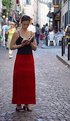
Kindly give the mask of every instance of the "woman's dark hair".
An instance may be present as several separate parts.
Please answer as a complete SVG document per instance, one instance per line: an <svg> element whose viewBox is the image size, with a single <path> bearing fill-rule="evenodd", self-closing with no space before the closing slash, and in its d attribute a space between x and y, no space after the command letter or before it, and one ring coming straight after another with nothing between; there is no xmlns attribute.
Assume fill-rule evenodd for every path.
<svg viewBox="0 0 70 121"><path fill-rule="evenodd" d="M24 21L29 21L29 23L31 19L30 16L27 15L23 15L21 19L21 23Z"/></svg>

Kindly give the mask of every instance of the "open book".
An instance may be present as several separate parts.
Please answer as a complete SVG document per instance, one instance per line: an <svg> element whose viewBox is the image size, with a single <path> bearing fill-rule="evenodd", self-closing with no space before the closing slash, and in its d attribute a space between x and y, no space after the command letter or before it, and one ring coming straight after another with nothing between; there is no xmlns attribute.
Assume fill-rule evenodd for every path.
<svg viewBox="0 0 70 121"><path fill-rule="evenodd" d="M31 36L28 40L30 43L34 40L34 36ZM23 43L27 41L27 40L23 40L25 39L21 40L23 41Z"/></svg>
<svg viewBox="0 0 70 121"><path fill-rule="evenodd" d="M16 41L16 44L19 45L21 43L25 43L23 42L27 41L27 40L23 40L25 39L20 36L19 37ZM34 40L34 36L31 36L28 40L29 42L32 42ZM19 42L19 40L20 40L20 41Z"/></svg>
<svg viewBox="0 0 70 121"><path fill-rule="evenodd" d="M29 39L30 43L31 42L34 40L34 36L31 36Z"/></svg>

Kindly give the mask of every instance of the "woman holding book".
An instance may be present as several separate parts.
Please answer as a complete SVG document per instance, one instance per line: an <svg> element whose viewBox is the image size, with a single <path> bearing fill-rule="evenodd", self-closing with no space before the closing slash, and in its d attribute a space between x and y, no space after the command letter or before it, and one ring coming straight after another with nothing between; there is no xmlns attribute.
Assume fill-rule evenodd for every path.
<svg viewBox="0 0 70 121"><path fill-rule="evenodd" d="M34 40L34 34L27 29L30 23L30 17L26 15L24 15L21 19L21 25L22 25L20 29L15 32L13 36L11 41L10 48L11 50L18 49L16 57L14 66L13 79L13 91L12 100L12 104L17 104L16 110L19 111L23 110L22 111L26 110L28 111L32 111L31 109L31 105L29 104L36 104L36 100L35 85L35 75L34 60L32 50L34 50L34 52L37 48L36 44ZM23 103L23 107L22 105Z"/></svg>

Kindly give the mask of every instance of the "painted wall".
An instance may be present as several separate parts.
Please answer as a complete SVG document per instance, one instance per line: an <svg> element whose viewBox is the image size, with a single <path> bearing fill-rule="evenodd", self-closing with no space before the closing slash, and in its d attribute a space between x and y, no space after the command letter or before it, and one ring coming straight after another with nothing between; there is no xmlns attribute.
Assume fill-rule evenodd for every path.
<svg viewBox="0 0 70 121"><path fill-rule="evenodd" d="M47 5L46 4L38 3L38 23L40 23L41 28L44 24L49 23L49 17L48 19L47 15L49 11L49 9Z"/></svg>

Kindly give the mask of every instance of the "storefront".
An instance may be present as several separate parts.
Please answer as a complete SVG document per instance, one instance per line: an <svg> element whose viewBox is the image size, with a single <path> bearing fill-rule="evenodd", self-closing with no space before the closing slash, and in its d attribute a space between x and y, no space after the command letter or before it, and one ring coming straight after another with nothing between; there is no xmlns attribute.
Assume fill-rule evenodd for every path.
<svg viewBox="0 0 70 121"><path fill-rule="evenodd" d="M54 13L53 14L53 26L55 30L56 28L56 31L58 31L60 27L60 21L61 17L60 6L60 0L53 0Z"/></svg>

